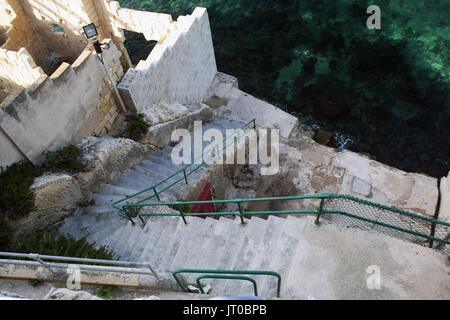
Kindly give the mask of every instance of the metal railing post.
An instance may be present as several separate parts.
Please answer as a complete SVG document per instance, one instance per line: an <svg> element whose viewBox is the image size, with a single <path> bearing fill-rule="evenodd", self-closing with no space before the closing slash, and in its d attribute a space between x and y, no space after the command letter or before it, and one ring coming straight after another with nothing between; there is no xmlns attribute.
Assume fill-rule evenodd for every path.
<svg viewBox="0 0 450 320"><path fill-rule="evenodd" d="M57 272L55 271L46 264L39 256L39 254L29 254L29 257L34 260L35 260L40 263L43 267L50 271L51 273L56 274Z"/></svg>
<svg viewBox="0 0 450 320"><path fill-rule="evenodd" d="M244 220L243 219L243 211L241 207L241 201L238 201L238 207L240 215L241 223L241 224L245 224Z"/></svg>
<svg viewBox="0 0 450 320"><path fill-rule="evenodd" d="M200 281L202 279L206 279L210 278L215 279L222 279L241 280L245 280L251 282L253 285L254 292L255 296L258 296L257 284L255 280L252 278L244 276L234 276L214 275L201 275L203 276L199 276L196 280L197 285L199 289L202 294L205 294L203 287Z"/></svg>
<svg viewBox="0 0 450 320"><path fill-rule="evenodd" d="M131 216L130 210L129 208L131 207L129 207L125 205L125 206L122 207L129 221L130 220L132 224L133 226L135 223L132 217Z"/></svg>
<svg viewBox="0 0 450 320"><path fill-rule="evenodd" d="M326 198L321 198L321 199L318 211L316 221L315 219L315 224L318 225L320 225L320 220L319 222L320 216L322 213L324 203L325 199Z"/></svg>
<svg viewBox="0 0 450 320"><path fill-rule="evenodd" d="M187 225L187 222L184 215L183 211L181 210L181 206L179 205L177 205L177 208L180 214L180 215L182 218L185 224Z"/></svg>
<svg viewBox="0 0 450 320"><path fill-rule="evenodd" d="M183 172L186 184L188 184L187 176L184 168L183 171Z"/></svg>
<svg viewBox="0 0 450 320"><path fill-rule="evenodd" d="M153 275L157 280L160 284L161 283L161 279L160 278L153 268L152 267L150 263L145 263L145 266L150 270Z"/></svg>
<svg viewBox="0 0 450 320"><path fill-rule="evenodd" d="M188 180L187 178L192 172L196 170L200 167L205 165L205 152L203 152L201 156L201 165L194 170L189 173L186 173L186 169L192 165L192 163L187 165L183 168L180 169L171 175L162 180L153 186L148 187L148 188L126 197L120 200L116 201L112 203L113 208L117 209L117 213L119 216L126 217L121 214L121 210L118 206L118 204L142 194L153 189L153 190L159 202L160 200L161 202L158 192L156 191L156 187L167 181L183 171L185 183L188 184ZM246 130L253 121L254 128L256 125L255 118L239 128ZM230 137L224 138L225 142L231 138L233 138L233 144L237 135L238 142L240 137L240 131L238 131L237 134L238 135L234 134ZM161 193L169 189L174 185L184 179L181 178L174 183L169 185L168 187L164 188L159 192ZM148 197L143 200L136 202L139 203L152 198L153 196ZM216 144L217 148L219 148L219 145L223 145L220 143ZM226 145L223 149L225 150Z"/></svg>
<svg viewBox="0 0 450 320"><path fill-rule="evenodd" d="M153 190L159 202L160 200L161 202L159 195L156 190L156 187L153 187Z"/></svg>

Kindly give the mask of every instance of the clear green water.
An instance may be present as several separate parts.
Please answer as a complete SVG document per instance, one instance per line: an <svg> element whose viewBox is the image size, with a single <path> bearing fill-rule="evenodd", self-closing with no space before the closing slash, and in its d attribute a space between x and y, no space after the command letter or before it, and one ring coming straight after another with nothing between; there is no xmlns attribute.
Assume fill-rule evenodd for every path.
<svg viewBox="0 0 450 320"><path fill-rule="evenodd" d="M217 61L219 70L237 77L241 88L298 116L301 121L352 137L353 142L345 147L354 151L369 153L380 161L407 171L423 172L438 177L446 175L450 167L450 0L379 0L375 1L353 0L324 0L320 1L280 0L120 0L121 5L125 7L172 14L174 19L181 14L190 14L196 6L208 7ZM135 35L130 35L126 44L132 58L139 60L146 56L150 48ZM366 26L367 6L377 4L381 10L381 30L369 30Z"/></svg>

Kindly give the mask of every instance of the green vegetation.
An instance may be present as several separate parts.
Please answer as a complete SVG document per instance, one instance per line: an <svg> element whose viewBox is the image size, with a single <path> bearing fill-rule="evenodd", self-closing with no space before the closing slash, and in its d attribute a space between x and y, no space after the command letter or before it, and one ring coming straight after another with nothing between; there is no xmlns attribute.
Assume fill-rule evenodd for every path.
<svg viewBox="0 0 450 320"><path fill-rule="evenodd" d="M33 232L29 235L20 235L12 249L16 252L29 253L38 253L42 255L66 256L73 257L98 259L113 260L113 253L103 246L99 248L95 248L95 243L88 242L85 237L78 240L73 239L71 236L67 236L59 235L55 232L47 232L40 234L36 232Z"/></svg>
<svg viewBox="0 0 450 320"><path fill-rule="evenodd" d="M180 210L184 213L190 213L190 212L192 209L193 205L191 204L186 204L184 203L178 206L170 205L168 206L174 210ZM179 200L179 202L184 202L187 200Z"/></svg>
<svg viewBox="0 0 450 320"><path fill-rule="evenodd" d="M348 147L354 151L372 154L377 160L407 171L424 172L436 177L445 176L450 168L450 137L447 132L450 121L450 28L448 22L450 1L433 0L397 1L380 0L376 3L381 9L381 30L366 29L367 7L374 3L368 0L288 1L258 0L120 0L121 5L142 10L170 13L175 20L180 14L191 14L196 6L207 7L212 31L218 70L237 77L241 88L294 114L304 123L320 125L322 129L352 136L355 143ZM145 42L133 42L131 34L125 43L131 56L148 52Z"/></svg>
<svg viewBox="0 0 450 320"><path fill-rule="evenodd" d="M30 286L34 288L38 287L38 286L43 283L39 280L35 279L30 279L29 282Z"/></svg>
<svg viewBox="0 0 450 320"><path fill-rule="evenodd" d="M30 188L34 181L35 177L41 175L45 169L50 170L64 169L77 172L83 170L84 165L81 159L82 151L72 144L57 151L47 151L43 152L45 162L42 167L37 167L26 161L20 161L5 168L1 167L0 174L0 211L3 212L4 218L15 219L19 217L28 215L34 208L34 194Z"/></svg>
<svg viewBox="0 0 450 320"><path fill-rule="evenodd" d="M126 207L124 211L125 213L129 218L133 218L137 217L143 207L135 206L131 206L133 207ZM129 204L131 203L126 203Z"/></svg>
<svg viewBox="0 0 450 320"><path fill-rule="evenodd" d="M144 119L144 115L142 114L134 114L130 115L126 115L125 122L127 122L127 126L124 134L125 134L126 137L138 142L139 141L146 135L150 126Z"/></svg>
<svg viewBox="0 0 450 320"><path fill-rule="evenodd" d="M44 167L52 171L60 169L76 172L82 171L84 167L84 164L82 160L82 151L76 146L71 144L57 151L44 151L43 154L45 161Z"/></svg>
<svg viewBox="0 0 450 320"><path fill-rule="evenodd" d="M0 211L0 252L1 250L5 250L8 248L10 240L13 234L13 231L8 221L4 218L3 219L2 215Z"/></svg>
<svg viewBox="0 0 450 320"><path fill-rule="evenodd" d="M114 296L116 288L113 286L102 286L101 288L97 289L96 289L94 294L99 297L106 298L110 298Z"/></svg>
<svg viewBox="0 0 450 320"><path fill-rule="evenodd" d="M25 161L20 161L10 166L5 169L1 168L0 177L0 212L2 212L5 218L14 219L20 216L25 216L34 209L34 195L30 188L33 183L35 177L41 174L42 170Z"/></svg>

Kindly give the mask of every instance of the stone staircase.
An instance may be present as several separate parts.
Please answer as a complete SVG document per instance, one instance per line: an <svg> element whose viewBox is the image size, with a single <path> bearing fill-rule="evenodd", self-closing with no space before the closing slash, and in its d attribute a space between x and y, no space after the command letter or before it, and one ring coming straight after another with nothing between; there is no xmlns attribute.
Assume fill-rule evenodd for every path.
<svg viewBox="0 0 450 320"><path fill-rule="evenodd" d="M149 217L144 226L120 219L112 212L111 207L105 204L99 204L76 212L72 217L67 219L60 232L79 238L89 233L87 239L101 245L105 245L124 261L138 261L151 263L163 277L170 280L167 289L174 287L175 281L170 278L170 271L181 268L248 270L270 270L281 272L282 276L287 276L296 242L295 233L306 220L290 216L285 219L271 215L267 220L255 217L246 220L243 226L239 218L231 219L224 217L217 220L212 218L187 217L187 226L180 217ZM241 281L211 280L202 280L212 286L214 295L254 296L252 284ZM276 297L276 283L267 276L253 276L258 284L259 296ZM99 195L95 198L106 204L108 197L116 200L117 195ZM195 283L194 275L186 275L187 283ZM167 212L174 211L167 208Z"/></svg>
<svg viewBox="0 0 450 320"><path fill-rule="evenodd" d="M187 224L179 217L149 217L144 226L136 225L106 213L90 216L78 212L78 217L89 230L98 230L89 235L88 239L107 246L120 256L120 260L148 262L155 268L163 281L156 286L164 290L178 289L170 272L179 269L265 270L278 272L282 276L281 299L383 299L448 297L448 268L444 263L444 256L428 248L375 233L329 225L316 226L312 216L293 216L244 219L245 225L237 218L222 217L217 220L212 218L186 217ZM211 296L254 296L253 288L250 282L238 280L221 280L205 279L201 282L212 287ZM276 298L276 277L250 275L257 281L259 297ZM383 272L383 290L368 290L366 269L375 263ZM185 283L195 283L195 275L185 274ZM408 261L409 269L414 270L413 274L404 271L403 261Z"/></svg>
<svg viewBox="0 0 450 320"><path fill-rule="evenodd" d="M84 236L99 246L104 245L113 250L120 260L148 262L157 270L163 281L154 285L162 290L178 289L170 272L176 269L266 270L278 272L282 276L281 299L398 299L449 298L448 269L443 263L442 255L425 247L377 234L331 225L315 226L313 217L305 216L269 217L265 219L253 217L242 224L239 218L222 217L217 220L211 218L187 217L187 226L179 216L145 217L145 224L131 222L118 216L110 204L155 184L183 167L173 164L170 157L173 147L167 146L144 161L123 173L111 184L105 184L91 198L96 204L86 207L79 207L71 217L66 218L59 233L69 234L78 239ZM269 116L249 112L239 114L237 103L229 103L215 110L217 118L211 122L203 125L204 129L215 128L224 133L226 129L242 127L252 115L257 118L257 127ZM162 201L184 200L193 188L202 187L214 165L206 165L189 176L189 187L182 181L160 195ZM220 280L204 279L203 283L212 286L212 295L253 296L253 286L248 282L237 280ZM374 263L383 270L383 290L367 290L366 268ZM276 297L276 278L267 276L250 276L257 281L259 295L268 298ZM158 213L172 213L176 211L164 206L159 206ZM248 97L237 92L237 98L253 104ZM185 275L187 283L195 283L195 275ZM151 196L151 192L135 198L132 202ZM408 261L408 268L415 273L404 272L404 261ZM289 136L289 130L283 135ZM267 106L267 114L271 111Z"/></svg>
<svg viewBox="0 0 450 320"><path fill-rule="evenodd" d="M113 202L120 200L155 185L179 170L186 166L186 164L177 165L172 162L171 157L173 146L167 145L166 147L156 152L147 159L117 176L113 184L103 184L97 193L93 193L89 200L93 205L78 208L73 216L66 219L60 231L64 233L69 233L77 237L100 232L94 222L106 222L111 223L109 230L105 230L105 234L110 234L124 224L112 206ZM197 187L203 188L209 173L214 168L214 164L206 164L188 176L188 187L183 180L174 185L169 189L160 194L161 201L174 201L186 199L191 191ZM235 129L240 128L247 122L230 114L223 113L216 119L209 123L203 123L203 131L212 128L220 130L225 138L226 129ZM163 190L178 179L183 178L182 172L157 187L158 191ZM133 203L153 195L153 190L133 198L128 202ZM191 159L194 159L193 136L191 134ZM210 142L203 142L203 151L208 150ZM194 163L187 171L187 173L200 165ZM156 196L150 200L156 202Z"/></svg>

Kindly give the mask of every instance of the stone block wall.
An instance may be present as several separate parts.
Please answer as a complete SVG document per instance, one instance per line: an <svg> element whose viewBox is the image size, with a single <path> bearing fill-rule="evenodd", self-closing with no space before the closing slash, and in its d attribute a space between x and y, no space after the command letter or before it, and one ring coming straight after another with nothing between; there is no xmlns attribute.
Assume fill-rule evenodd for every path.
<svg viewBox="0 0 450 320"><path fill-rule="evenodd" d="M146 40L151 40L162 41L167 37L171 30L175 30L175 24L173 23L172 16L168 14L159 13L142 11L125 8L120 8L115 2L110 4L114 14L111 18L113 25L117 28L125 29L131 31L141 33L145 36Z"/></svg>
<svg viewBox="0 0 450 320"><path fill-rule="evenodd" d="M206 9L197 7L191 16L181 16L175 22L170 15L120 8L118 2L106 0L0 0L0 4L4 9L0 14L0 90L0 142L3 150L10 150L0 155L0 166L6 166L22 158L35 162L40 162L42 151L58 149L69 143L75 143L90 135L102 136L108 132L117 116L124 108L114 86L118 83L131 111L139 111L149 104L165 100L169 103L198 103L202 101L217 71L208 17ZM123 28L143 33L147 39L158 40L157 45L146 60L139 63L135 68L129 69L130 62L123 44ZM110 44L110 49L103 52L103 60L108 72L93 52L92 46L81 33L82 26L91 22L98 24L99 40Z"/></svg>
<svg viewBox="0 0 450 320"><path fill-rule="evenodd" d="M18 51L21 47L25 47L39 66L49 75L56 69L61 60L70 64L74 62L89 42L81 32L83 26L92 22L99 26L98 30L99 34L98 39L102 41L107 38L111 39L122 54L120 58L122 66L126 71L131 64L123 44L124 37L121 29L112 23L113 10L109 7L115 8L114 1L104 0L29 0L25 1L13 0L0 0L0 7L6 8L0 12L0 44L4 49Z"/></svg>
<svg viewBox="0 0 450 320"><path fill-rule="evenodd" d="M128 109L140 112L148 105L163 100L185 104L199 103L203 100L217 72L208 15L205 8L196 8L191 16L180 16L177 21L172 23L172 28L168 24L167 29L176 28L162 38L157 31L154 36L161 38L145 61L140 61L136 68L129 68L118 87L119 91ZM160 30L164 27L156 28L154 30ZM165 23L170 23L167 18Z"/></svg>
<svg viewBox="0 0 450 320"><path fill-rule="evenodd" d="M42 150L55 150L69 143L75 143L87 136L94 134L101 135L107 133L120 110L120 106L114 94L114 87L98 57L87 47L72 65L64 62L50 77L46 76L42 77L28 89L18 90L17 95L10 95L0 106L0 126L2 134L0 138L1 145L14 149L16 154L21 154L31 161L40 162ZM120 51L109 39L104 41L110 44L110 48L102 53L106 68L113 71L112 75L113 81L117 81L123 74L120 62ZM17 158L2 152L0 156L0 165L5 166L10 164Z"/></svg>
<svg viewBox="0 0 450 320"><path fill-rule="evenodd" d="M17 52L0 48L0 102L2 102L9 94L17 89L24 88L29 88L42 77L46 75L41 68L36 65L33 59L26 49L22 48Z"/></svg>

